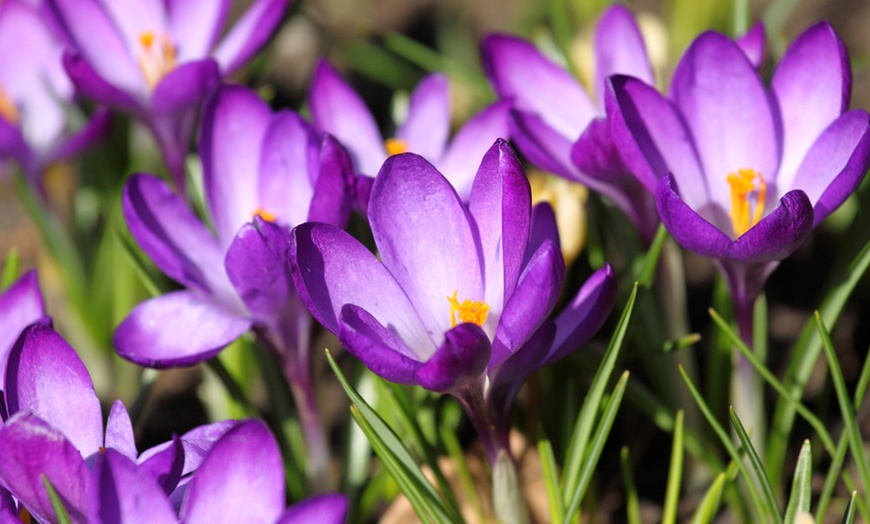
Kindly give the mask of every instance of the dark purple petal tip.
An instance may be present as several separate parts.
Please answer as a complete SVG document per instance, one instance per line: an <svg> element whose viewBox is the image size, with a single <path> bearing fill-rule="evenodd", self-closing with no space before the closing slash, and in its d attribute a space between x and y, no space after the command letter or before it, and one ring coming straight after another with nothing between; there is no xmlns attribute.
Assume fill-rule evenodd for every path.
<svg viewBox="0 0 870 524"><path fill-rule="evenodd" d="M421 386L432 391L446 393L462 387L479 378L488 364L491 352L491 344L487 336L479 326L469 323L459 325L446 333L444 342L432 357L416 371L415 376Z"/></svg>

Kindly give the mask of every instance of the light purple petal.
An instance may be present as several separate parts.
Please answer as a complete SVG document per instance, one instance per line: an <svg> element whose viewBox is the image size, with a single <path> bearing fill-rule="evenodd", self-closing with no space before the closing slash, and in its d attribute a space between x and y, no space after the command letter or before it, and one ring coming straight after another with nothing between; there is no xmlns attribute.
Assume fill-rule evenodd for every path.
<svg viewBox="0 0 870 524"><path fill-rule="evenodd" d="M106 109L98 109L87 123L73 135L52 152L53 159L58 160L67 159L77 155L95 143L103 139L108 133L111 127L111 115Z"/></svg>
<svg viewBox="0 0 870 524"><path fill-rule="evenodd" d="M0 379L5 376L6 364L13 346L21 333L28 325L38 322L46 316L42 295L39 286L36 270L31 270L23 275L0 295L0 323L3 327L0 331Z"/></svg>
<svg viewBox="0 0 870 524"><path fill-rule="evenodd" d="M822 133L810 149L799 169L794 181L794 187L803 190L814 206L814 227L835 210L857 189L870 166L870 127L867 113L862 110L854 110L843 114Z"/></svg>
<svg viewBox="0 0 870 524"><path fill-rule="evenodd" d="M224 75L229 75L245 62L267 42L273 31L280 22L289 3L289 0L258 0L250 6L242 17L236 22L231 30L223 38L214 51L213 56L218 62Z"/></svg>
<svg viewBox="0 0 870 524"><path fill-rule="evenodd" d="M225 420L201 426L189 431L182 436L182 441L184 448L185 463L184 464L183 475L187 475L191 472L197 470L214 445L226 432L240 424L240 422L235 420Z"/></svg>
<svg viewBox="0 0 870 524"><path fill-rule="evenodd" d="M758 22L745 34L736 40L737 44L744 53L755 68L758 69L762 66L765 53L765 30L763 22Z"/></svg>
<svg viewBox="0 0 870 524"><path fill-rule="evenodd" d="M709 196L723 211L732 208L726 179L729 174L745 168L753 169L769 180L773 179L778 168L780 144L768 94L757 73L741 50L727 37L718 33L708 32L698 37L687 51L676 70L671 88L672 97L692 135L709 189ZM677 175L681 189L688 184ZM674 174L678 170L671 165Z"/></svg>
<svg viewBox="0 0 870 524"><path fill-rule="evenodd" d="M566 139L573 142L577 138L588 123L598 112L576 79L564 69L543 56L532 44L519 38L505 35L492 35L485 38L482 43L483 66L488 78L501 99L512 101L514 109L537 115Z"/></svg>
<svg viewBox="0 0 870 524"><path fill-rule="evenodd" d="M422 387L440 393L445 393L456 390L480 378L485 369L490 358L491 350L490 340L479 326L469 323L462 323L445 333L444 342L430 359L416 371L415 378Z"/></svg>
<svg viewBox="0 0 870 524"><path fill-rule="evenodd" d="M190 365L210 358L248 329L251 324L250 320L228 311L209 298L197 292L184 290L172 292L139 304L116 329L113 340L116 351L121 357L143 366L159 368Z"/></svg>
<svg viewBox="0 0 870 524"><path fill-rule="evenodd" d="M498 319L498 315L505 306L516 286L521 270L529 235L531 218L531 190L520 163L510 146L503 139L498 139L484 156L473 185L469 205L469 212L476 227L484 273L484 299L491 309L491 319L486 323L485 331L493 335Z"/></svg>
<svg viewBox="0 0 870 524"><path fill-rule="evenodd" d="M159 35L166 33L167 25L166 9L163 0L140 0L135 4L135 8L130 8L130 4L126 5L122 2L117 2L101 0L104 11L113 22L121 38L125 40L129 49L134 50L140 45L139 39L142 34L149 32Z"/></svg>
<svg viewBox="0 0 870 524"><path fill-rule="evenodd" d="M144 94L139 98L111 83L99 75L81 54L67 49L63 56L63 65L78 93L105 105L109 107L131 112L141 111L145 104Z"/></svg>
<svg viewBox="0 0 870 524"><path fill-rule="evenodd" d="M800 187L794 185L794 178L807 152L822 132L848 107L851 84L851 72L846 48L828 22L820 22L808 29L792 43L778 66L771 83L771 88L779 105L783 129L783 145L782 164L776 180L778 191L783 194L792 188Z"/></svg>
<svg viewBox="0 0 870 524"><path fill-rule="evenodd" d="M451 306L448 298L457 292L458 300L484 300L483 269L464 207L449 182L430 164L421 157L410 153L392 156L386 161L373 186L369 206L369 220L375 242L383 264L390 272L413 305L435 344L440 345L443 333L451 327Z"/></svg>
<svg viewBox="0 0 870 524"><path fill-rule="evenodd" d="M528 243L521 267L525 267L529 262L531 258L545 242L551 242L561 251L559 234L555 214L549 203L545 202L540 202L532 208L531 226Z"/></svg>
<svg viewBox="0 0 870 524"><path fill-rule="evenodd" d="M222 249L227 249L239 228L250 220L259 209L257 178L263 141L272 116L269 106L251 90L238 86L226 86L219 88L204 109L201 126L200 153L202 160L205 191L209 209Z"/></svg>
<svg viewBox="0 0 870 524"><path fill-rule="evenodd" d="M6 372L4 389L7 412L10 416L20 412L30 412L51 425L60 432L86 457L98 451L103 442L103 426L101 408L93 388L93 384L86 368L76 353L59 334L49 327L37 324L28 327L17 341L10 354Z"/></svg>
<svg viewBox="0 0 870 524"><path fill-rule="evenodd" d="M447 78L440 74L432 74L423 79L411 95L407 118L398 128L396 134L397 138L404 140L409 145L409 151L420 155L435 164L443 156L450 129L450 114L449 87Z"/></svg>
<svg viewBox="0 0 870 524"><path fill-rule="evenodd" d="M456 133L440 161L435 162L435 165L456 190L463 202L467 202L470 197L472 184L479 164L475 159L482 158L495 141L500 138L507 140L510 135L510 102L502 101L490 105L471 119Z"/></svg>
<svg viewBox="0 0 870 524"><path fill-rule="evenodd" d="M552 348L545 359L540 362L541 366L550 364L582 346L599 330L609 315L614 305L617 291L617 281L616 276L611 266L608 264L596 271L583 285L574 298L556 318L556 333Z"/></svg>
<svg viewBox="0 0 870 524"><path fill-rule="evenodd" d="M91 475L79 451L58 431L32 413L21 413L10 418L0 430L0 447L3 451L3 458L0 462L0 481L29 512L42 522L54 522L54 511L43 480L43 475L48 479L59 496L73 523L87 523L93 483Z"/></svg>
<svg viewBox="0 0 870 524"><path fill-rule="evenodd" d="M705 219L682 199L673 176L667 173L659 182L656 197L657 208L662 221L668 231L683 248L701 255L713 258L723 258L729 249L731 241L729 236Z"/></svg>
<svg viewBox="0 0 870 524"><path fill-rule="evenodd" d="M413 305L393 277L371 252L347 233L332 226L316 223L306 223L291 231L290 255L292 276L299 294L315 318L336 335L339 331L339 318L344 304L353 304L365 310L393 331L414 353L414 358L421 361L427 359L437 347L423 326ZM445 314L449 311L449 303L444 296Z"/></svg>
<svg viewBox="0 0 870 524"><path fill-rule="evenodd" d="M170 32L176 45L178 61L182 63L208 56L217 38L221 33L231 2L230 0L167 0L166 5Z"/></svg>
<svg viewBox="0 0 870 524"><path fill-rule="evenodd" d="M621 4L614 4L603 13L596 26L594 50L595 54L595 82L593 88L600 108L604 108L604 99L605 79L614 74L625 74L636 78L650 85L654 85L654 77L640 30L631 11Z"/></svg>
<svg viewBox="0 0 870 524"><path fill-rule="evenodd" d="M195 111L198 106L219 83L221 79L217 64L214 60L208 58L182 64L165 75L156 86L152 95L151 104L152 111L157 114L167 114L185 111Z"/></svg>
<svg viewBox="0 0 870 524"><path fill-rule="evenodd" d="M138 454L135 443L135 439L131 419L124 405L120 400L116 400L113 404L107 420L105 433L104 448L115 450L131 460L136 460Z"/></svg>
<svg viewBox="0 0 870 524"><path fill-rule="evenodd" d="M344 524L347 515L348 503L346 495L331 493L308 498L293 505L284 513L276 524L305 524L309 523L328 524Z"/></svg>
<svg viewBox="0 0 870 524"><path fill-rule="evenodd" d="M311 82L309 103L314 125L319 131L328 133L336 137L347 149L353 160L358 173L370 176L376 175L387 155L381 134L371 113L357 93L346 83L332 66L324 60L320 60L316 65Z"/></svg>
<svg viewBox="0 0 870 524"><path fill-rule="evenodd" d="M571 150L573 142L548 125L544 120L537 115L520 111L512 110L509 123L510 135L519 150L531 164L541 169L558 175L571 180L578 181L596 188L602 185L594 179L577 170L571 161Z"/></svg>
<svg viewBox="0 0 870 524"><path fill-rule="evenodd" d="M496 367L525 344L554 308L560 294L565 271L564 261L557 244L546 240L532 257L525 268L515 291L509 297L500 319L496 336L498 343L493 345L493 353L489 367Z"/></svg>
<svg viewBox="0 0 870 524"><path fill-rule="evenodd" d="M277 442L262 421L251 420L241 423L227 432L214 446L197 471L189 486L180 515L183 522L191 524L200 523L274 522L285 509L284 468Z"/></svg>
<svg viewBox="0 0 870 524"><path fill-rule="evenodd" d="M422 364L414 358L412 350L406 347L404 342L390 329L382 324L367 311L352 304L346 304L342 309L339 321L338 335L344 347L374 373L389 381L402 384L418 384L415 374Z"/></svg>
<svg viewBox="0 0 870 524"><path fill-rule="evenodd" d="M350 218L354 195L354 184L355 180L351 160L345 149L330 135L325 135L321 149L317 178L314 188L314 194L310 204L307 220L327 223L342 228L346 226Z"/></svg>
<svg viewBox="0 0 870 524"><path fill-rule="evenodd" d="M131 233L140 246L166 275L182 284L205 292L225 295L230 288L223 269L223 253L214 238L183 201L159 178L148 175L134 175L128 178L123 191L122 203L124 216Z"/></svg>
<svg viewBox="0 0 870 524"><path fill-rule="evenodd" d="M253 316L258 319L271 319L278 316L287 303L289 295L293 292L287 257L287 249L289 245L289 230L256 217L254 221L242 227L228 250L226 257L226 271L237 292Z"/></svg>
<svg viewBox="0 0 870 524"><path fill-rule="evenodd" d="M128 523L141 522L172 524L178 521L175 512L166 495L154 479L147 475L141 475L136 466L129 458L109 448L96 464L94 474L96 483L97 513L102 522Z"/></svg>
<svg viewBox="0 0 870 524"><path fill-rule="evenodd" d="M153 479L167 496L173 492L181 478L186 460L182 440L173 434L172 440L164 447L157 452L151 454L146 458L139 460L139 474Z"/></svg>

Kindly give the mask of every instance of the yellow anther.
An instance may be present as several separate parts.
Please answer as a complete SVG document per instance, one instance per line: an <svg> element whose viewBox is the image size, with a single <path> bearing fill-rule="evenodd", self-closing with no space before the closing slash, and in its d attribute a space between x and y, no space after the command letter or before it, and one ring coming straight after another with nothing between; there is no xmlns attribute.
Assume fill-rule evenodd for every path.
<svg viewBox="0 0 870 524"><path fill-rule="evenodd" d="M741 168L735 173L730 173L727 178L731 191L731 210L730 215L735 237L739 237L760 221L763 216L766 196L766 184L762 175L753 169ZM754 213L751 213L751 207L748 198L751 192L756 192L756 200ZM758 183L757 187L755 181L757 177Z"/></svg>
<svg viewBox="0 0 870 524"><path fill-rule="evenodd" d="M153 89L162 78L177 66L177 52L174 44L168 36L150 31L145 31L139 35L139 41L141 48L137 56L138 63L149 88Z"/></svg>
<svg viewBox="0 0 870 524"><path fill-rule="evenodd" d="M460 303L457 297L458 291L454 291L453 297L446 297L450 304L450 311L451 327L456 327L457 323L457 314L460 323L473 323L481 327L486 320L490 308L486 302L482 300L477 301L466 299Z"/></svg>
<svg viewBox="0 0 870 524"><path fill-rule="evenodd" d="M12 99L3 88L0 84L0 116L9 123L16 127L20 124L21 116L18 108Z"/></svg>
<svg viewBox="0 0 870 524"><path fill-rule="evenodd" d="M254 212L253 216L258 216L265 221L273 223L277 221L277 216L269 212L262 207L260 207Z"/></svg>
<svg viewBox="0 0 870 524"><path fill-rule="evenodd" d="M385 142L386 150L390 156L399 154L407 152L410 150L410 146L407 141L397 138L388 138Z"/></svg>
<svg viewBox="0 0 870 524"><path fill-rule="evenodd" d="M151 47L156 37L154 31L146 31L140 35L139 39L141 44L147 49Z"/></svg>

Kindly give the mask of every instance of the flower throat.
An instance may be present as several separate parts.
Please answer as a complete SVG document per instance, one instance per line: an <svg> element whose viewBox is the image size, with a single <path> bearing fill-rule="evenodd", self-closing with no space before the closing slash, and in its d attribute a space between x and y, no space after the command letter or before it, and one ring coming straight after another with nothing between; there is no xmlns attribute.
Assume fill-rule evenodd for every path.
<svg viewBox="0 0 870 524"><path fill-rule="evenodd" d="M763 215L766 196L766 184L762 175L753 169L741 168L735 173L730 173L727 178L731 193L731 211L729 215L731 219L735 237L739 237L760 221ZM754 191L756 195L754 213L751 212L749 197ZM759 183L756 187L756 178Z"/></svg>

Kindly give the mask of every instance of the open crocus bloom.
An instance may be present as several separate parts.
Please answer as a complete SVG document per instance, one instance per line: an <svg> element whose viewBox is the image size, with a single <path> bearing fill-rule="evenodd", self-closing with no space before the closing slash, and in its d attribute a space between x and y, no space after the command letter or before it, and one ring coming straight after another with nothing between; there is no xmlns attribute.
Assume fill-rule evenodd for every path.
<svg viewBox="0 0 870 524"><path fill-rule="evenodd" d="M448 144L450 132L450 104L447 78L439 74L432 74L423 79L411 96L406 120L398 125L394 137L383 139L372 114L357 93L346 83L328 62L321 60L317 65L312 79L310 91L310 104L314 125L321 131L331 133L347 148L353 159L356 172L361 175L358 181L358 206L365 212L373 179L388 156L405 152L412 152L420 155L435 166L451 182L463 201L468 201L475 172L473 163L467 162L468 158L481 158L496 139L508 137L508 103L497 103L488 107L465 124Z"/></svg>
<svg viewBox="0 0 870 524"><path fill-rule="evenodd" d="M283 16L289 0L257 0L229 32L217 43L228 15L231 0L192 0L186 1L138 0L132 3L101 0L48 0L69 37L74 48L65 54L64 63L72 81L83 94L111 107L131 113L148 125L157 139L176 184L183 189L184 159L192 133L197 108L208 92L216 86L222 77L232 73L255 53L266 41Z"/></svg>
<svg viewBox="0 0 870 524"><path fill-rule="evenodd" d="M685 248L718 260L730 285L736 303L753 303L768 273L804 241L812 229L839 206L859 185L870 163L870 120L863 110L847 111L852 80L845 48L829 24L823 22L810 27L788 48L767 89L742 50L724 35L709 32L697 37L676 68L669 100L639 79L619 76L612 78L606 98L612 133L623 157L641 182L656 198L659 214L671 234Z"/></svg>
<svg viewBox="0 0 870 524"><path fill-rule="evenodd" d="M62 59L63 45L34 5L23 0L9 0L0 3L0 160L14 158L32 183L39 185L43 171L54 162L73 156L105 133L109 123L108 113L100 111L85 126L73 133L67 116L73 102L74 89L63 68Z"/></svg>
<svg viewBox="0 0 870 524"><path fill-rule="evenodd" d="M31 270L24 274L19 279L0 294L0 326L4 326L0 333L0 377L4 376L7 360L14 344L21 332L28 326L37 322L46 324L51 323L45 312L43 299L39 287L36 270Z"/></svg>

